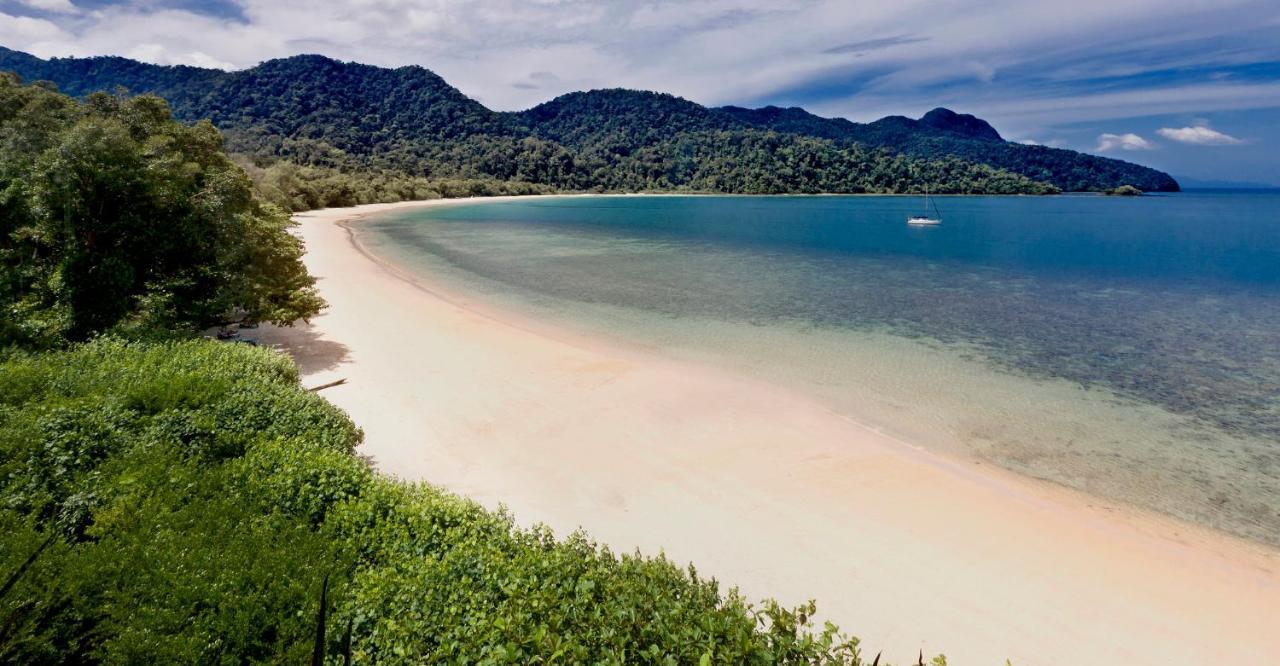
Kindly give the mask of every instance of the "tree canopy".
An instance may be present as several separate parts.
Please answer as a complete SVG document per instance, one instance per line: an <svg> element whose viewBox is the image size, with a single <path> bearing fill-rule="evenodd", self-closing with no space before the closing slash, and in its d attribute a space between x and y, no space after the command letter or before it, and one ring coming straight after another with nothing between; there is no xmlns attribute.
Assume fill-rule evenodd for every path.
<svg viewBox="0 0 1280 666"><path fill-rule="evenodd" d="M257 199L251 179L222 152L222 135L207 121L188 126L174 121L164 100L154 96L123 98L97 93L79 102L39 85L21 85L14 75L0 74L0 295L0 343L79 340L114 327L147 326L194 328L218 323L238 311L248 318L284 323L316 315L323 305L301 261L302 243L286 231L291 223L285 211Z"/></svg>

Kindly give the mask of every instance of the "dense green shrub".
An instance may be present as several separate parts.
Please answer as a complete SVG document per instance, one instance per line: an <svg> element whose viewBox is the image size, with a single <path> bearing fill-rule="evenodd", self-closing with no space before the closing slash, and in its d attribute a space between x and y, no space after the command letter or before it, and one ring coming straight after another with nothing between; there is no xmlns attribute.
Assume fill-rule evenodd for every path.
<svg viewBox="0 0 1280 666"><path fill-rule="evenodd" d="M352 452L361 434L339 410L299 386L291 361L265 349L203 341L144 343L101 339L66 351L10 354L0 364L0 576L16 582L0 594L0 663L302 663L314 648L322 585L328 584L325 651L334 664L348 651L356 663L609 663L684 664L861 663L856 643L831 628L811 629L812 606L788 611L770 602L757 609L713 581L661 559L614 555L577 533L559 541L543 528L518 529L510 518L428 485L405 484L374 473Z"/></svg>

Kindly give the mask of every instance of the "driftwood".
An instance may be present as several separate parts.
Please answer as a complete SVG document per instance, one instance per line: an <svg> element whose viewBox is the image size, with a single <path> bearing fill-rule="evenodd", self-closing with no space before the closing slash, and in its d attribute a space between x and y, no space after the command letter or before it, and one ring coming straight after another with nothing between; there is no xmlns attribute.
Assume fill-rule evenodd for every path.
<svg viewBox="0 0 1280 666"><path fill-rule="evenodd" d="M345 384L347 380L343 378L335 381L331 382L307 389L310 392L317 392L327 388L329 388Z"/></svg>

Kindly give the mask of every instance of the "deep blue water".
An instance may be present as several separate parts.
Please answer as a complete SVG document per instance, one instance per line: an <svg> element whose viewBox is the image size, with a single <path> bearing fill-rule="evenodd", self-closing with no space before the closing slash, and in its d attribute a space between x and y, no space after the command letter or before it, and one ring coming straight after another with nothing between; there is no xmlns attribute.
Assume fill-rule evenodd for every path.
<svg viewBox="0 0 1280 666"><path fill-rule="evenodd" d="M973 351L1004 372L1035 378L1062 379L1151 405L1188 419L1203 431L1253 442L1232 452L1232 468L1260 475L1269 489L1280 481L1280 192L1193 191L1180 194L1123 198L1092 196L1026 197L944 197L937 200L945 224L932 228L908 228L904 218L920 209L920 199L897 197L608 197L521 200L429 209L381 218L366 225L371 239L515 292L564 303L605 304L666 317L692 316L719 321L810 326L833 330L871 330ZM1280 498L1250 498L1249 520L1280 537ZM1193 433L1188 446L1205 439Z"/></svg>

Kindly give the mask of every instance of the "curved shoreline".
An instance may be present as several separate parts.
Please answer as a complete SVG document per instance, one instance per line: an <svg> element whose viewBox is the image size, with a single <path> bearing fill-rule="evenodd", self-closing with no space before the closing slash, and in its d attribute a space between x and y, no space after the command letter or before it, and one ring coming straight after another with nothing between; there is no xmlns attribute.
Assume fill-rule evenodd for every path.
<svg viewBox="0 0 1280 666"><path fill-rule="evenodd" d="M434 482L491 506L504 502L521 523L545 522L562 534L579 527L621 551L665 552L741 588L750 598L773 596L788 604L816 597L824 614L898 662L924 652L946 652L954 663L1161 663L1263 663L1280 649L1268 618L1280 615L1280 556L1256 545L994 469L938 456L864 427L798 395L752 380L572 335L453 297L359 248L340 223L396 208L464 203L454 200L324 211L299 216L309 265L332 308L307 328L262 331L265 340L281 343L297 355L308 385L346 376L348 383L323 394L348 412L369 434L362 451L389 474Z"/></svg>

